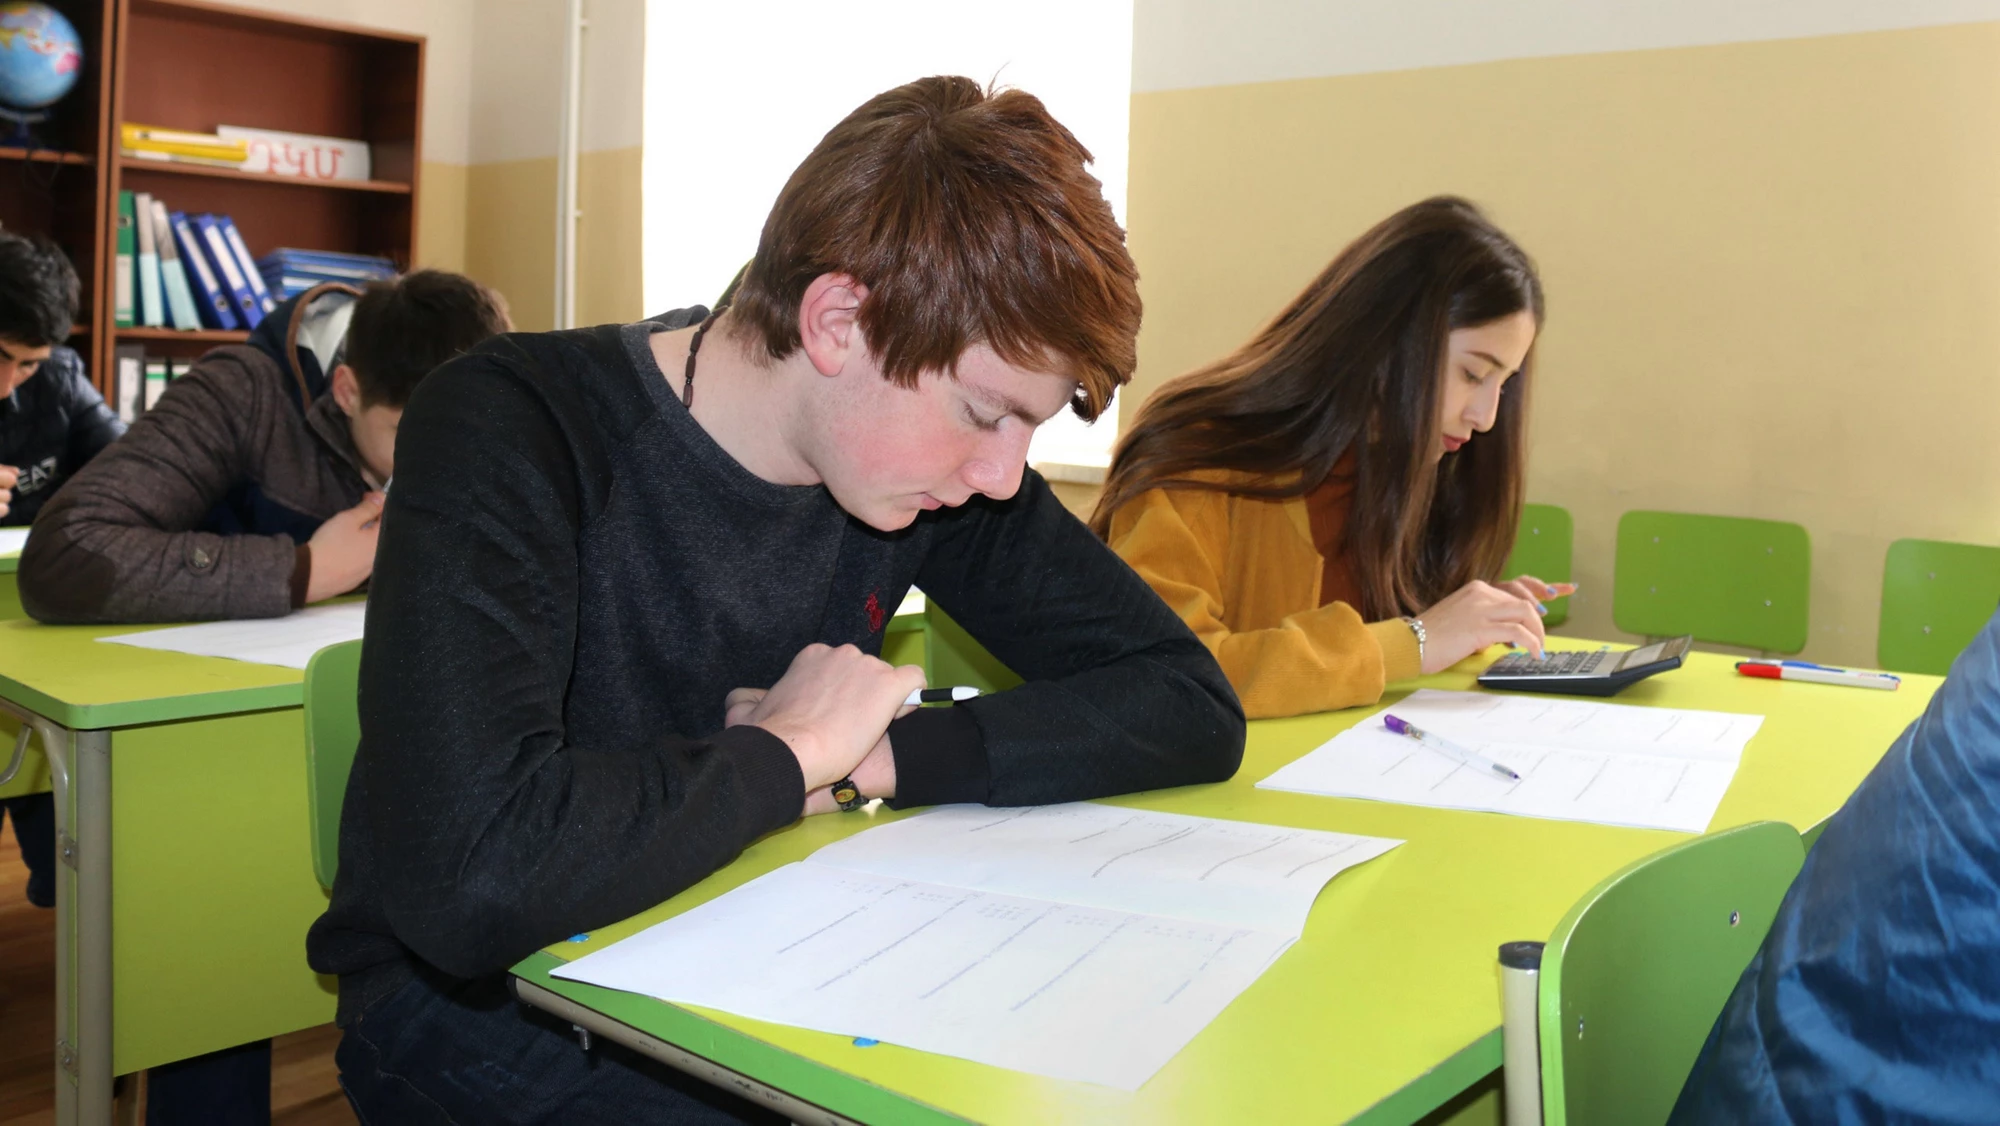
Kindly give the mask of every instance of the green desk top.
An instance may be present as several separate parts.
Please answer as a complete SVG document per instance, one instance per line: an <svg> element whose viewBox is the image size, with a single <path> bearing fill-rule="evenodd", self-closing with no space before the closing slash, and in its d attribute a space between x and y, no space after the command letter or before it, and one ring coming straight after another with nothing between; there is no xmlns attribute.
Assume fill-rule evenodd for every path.
<svg viewBox="0 0 2000 1126"><path fill-rule="evenodd" d="M19 552L0 554L0 574L9 574L14 573L18 570Z"/></svg>
<svg viewBox="0 0 2000 1126"><path fill-rule="evenodd" d="M900 815L895 812L810 818L760 840L729 866L666 904L593 934L588 942L559 944L522 961L515 973L618 1020L823 1106L871 1122L936 1120L948 1115L995 1123L1289 1121L1410 1122L1500 1065L1500 1006L1495 950L1503 941L1546 938L1567 909L1604 876L1685 836L1676 833L1402 806L1253 789L1254 783L1374 711L1361 709L1253 723L1242 769L1228 782L1112 799L1114 804L1404 839L1408 844L1332 880L1317 902L1302 940L1139 1091L1132 1093L1036 1076L887 1045L856 1047L848 1037L801 1030L550 978L549 969L699 904L847 834ZM1832 814L1929 699L1940 679L1907 675L1896 693L1739 677L1730 658L1696 653L1684 669L1640 682L1614 702L1766 714L1711 828L1775 818L1805 829ZM1418 684L1466 690L1491 653Z"/></svg>
<svg viewBox="0 0 2000 1126"><path fill-rule="evenodd" d="M71 729L100 729L302 705L302 672L296 669L99 643L94 639L164 626L48 626L23 619L0 621L0 696Z"/></svg>
<svg viewBox="0 0 2000 1126"><path fill-rule="evenodd" d="M103 729L171 720L206 717L301 705L303 672L289 668L99 643L94 639L167 626L46 626L25 619L0 622L0 696L72 729ZM894 617L890 632L922 627L921 612Z"/></svg>

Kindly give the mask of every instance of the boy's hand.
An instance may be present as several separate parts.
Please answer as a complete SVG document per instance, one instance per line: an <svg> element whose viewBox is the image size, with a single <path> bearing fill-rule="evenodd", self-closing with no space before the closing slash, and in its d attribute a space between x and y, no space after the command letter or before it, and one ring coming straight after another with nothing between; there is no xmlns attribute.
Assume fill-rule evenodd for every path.
<svg viewBox="0 0 2000 1126"><path fill-rule="evenodd" d="M867 798L894 798L896 790L896 775L891 741L886 732L849 775ZM731 690L726 700L725 727L745 723L759 701L765 697L768 690L748 687ZM831 797L831 785L812 790L808 793L804 812L807 816L837 811L839 807ZM916 710L915 706L906 706L898 709L897 719Z"/></svg>
<svg viewBox="0 0 2000 1126"><path fill-rule="evenodd" d="M19 471L16 467L0 465L0 518L4 518L10 510L13 490L19 480Z"/></svg>
<svg viewBox="0 0 2000 1126"><path fill-rule="evenodd" d="M311 604L351 591L370 577L378 539L384 494L370 491L358 505L326 519L308 542L311 559L305 601Z"/></svg>
<svg viewBox="0 0 2000 1126"><path fill-rule="evenodd" d="M783 739L798 760L808 795L852 773L882 743L888 724L902 712L904 698L924 684L924 671L918 666L892 666L849 645L834 648L816 643L803 649L794 659L784 676L766 692L745 688L731 692L726 703L726 724L752 723Z"/></svg>

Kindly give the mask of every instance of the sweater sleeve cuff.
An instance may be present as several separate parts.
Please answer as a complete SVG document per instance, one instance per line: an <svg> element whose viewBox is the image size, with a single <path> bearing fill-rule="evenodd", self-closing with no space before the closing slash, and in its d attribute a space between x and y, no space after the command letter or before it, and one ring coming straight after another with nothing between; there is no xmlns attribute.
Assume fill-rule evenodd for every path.
<svg viewBox="0 0 2000 1126"><path fill-rule="evenodd" d="M290 605L294 610L304 606L311 573L311 552L308 544L298 544L295 550L294 565L289 579L290 593Z"/></svg>
<svg viewBox="0 0 2000 1126"><path fill-rule="evenodd" d="M1390 619L1367 624L1366 628L1377 642L1382 652L1385 684L1413 678L1421 674L1421 658L1414 631L1402 619Z"/></svg>
<svg viewBox="0 0 2000 1126"><path fill-rule="evenodd" d="M793 823L801 816L805 800L804 779L797 759L784 741L761 727L740 725L723 729L711 742L735 763L741 783L744 815L753 836Z"/></svg>
<svg viewBox="0 0 2000 1126"><path fill-rule="evenodd" d="M896 796L887 803L893 808L952 803L986 803L990 790L990 769L983 736L969 709L959 706L921 708L891 723L888 730L896 773Z"/></svg>

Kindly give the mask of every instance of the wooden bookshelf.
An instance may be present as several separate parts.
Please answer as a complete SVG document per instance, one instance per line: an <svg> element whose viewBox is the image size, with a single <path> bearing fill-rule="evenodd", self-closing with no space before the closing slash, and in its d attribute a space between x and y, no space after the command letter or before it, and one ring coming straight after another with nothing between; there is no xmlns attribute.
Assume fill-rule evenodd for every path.
<svg viewBox="0 0 2000 1126"><path fill-rule="evenodd" d="M415 189L411 183L370 179L365 181L321 180L268 173L249 172L213 166L159 161L121 156L118 163L120 168L128 172L153 173L255 182L300 189L315 190L379 192L408 195Z"/></svg>
<svg viewBox="0 0 2000 1126"><path fill-rule="evenodd" d="M407 269L416 240L425 43L418 37L194 0L106 0L116 8L113 95L98 165L106 169L107 194L101 222L98 306L110 309L118 192L148 192L176 211L230 215L256 257L280 246L377 255ZM122 122L208 133L227 125L363 140L370 146L372 180L357 182L324 181L119 156L117 138ZM114 344L140 344L166 355L188 355L215 344L241 341L245 333L128 328L100 332L95 374L108 393Z"/></svg>
<svg viewBox="0 0 2000 1126"><path fill-rule="evenodd" d="M0 226L13 233L47 236L69 256L81 283L77 325L67 343L91 362L102 347L112 319L100 300L103 228L101 219L106 203L109 123L116 0L49 0L76 28L84 54L84 67L73 90L49 109L50 119L32 128L41 148L0 147Z"/></svg>
<svg viewBox="0 0 2000 1126"><path fill-rule="evenodd" d="M250 333L240 330L178 330L169 328L141 327L115 328L115 336L120 342L136 343L194 344L205 345L240 343L247 341Z"/></svg>

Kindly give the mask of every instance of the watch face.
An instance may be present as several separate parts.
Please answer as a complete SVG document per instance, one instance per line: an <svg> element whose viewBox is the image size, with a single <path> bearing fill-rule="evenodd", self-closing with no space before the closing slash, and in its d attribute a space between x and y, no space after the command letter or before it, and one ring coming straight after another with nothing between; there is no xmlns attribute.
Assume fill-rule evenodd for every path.
<svg viewBox="0 0 2000 1126"><path fill-rule="evenodd" d="M858 788L850 781L844 779L841 783L836 783L831 792L832 800L845 809L860 800L860 794Z"/></svg>

